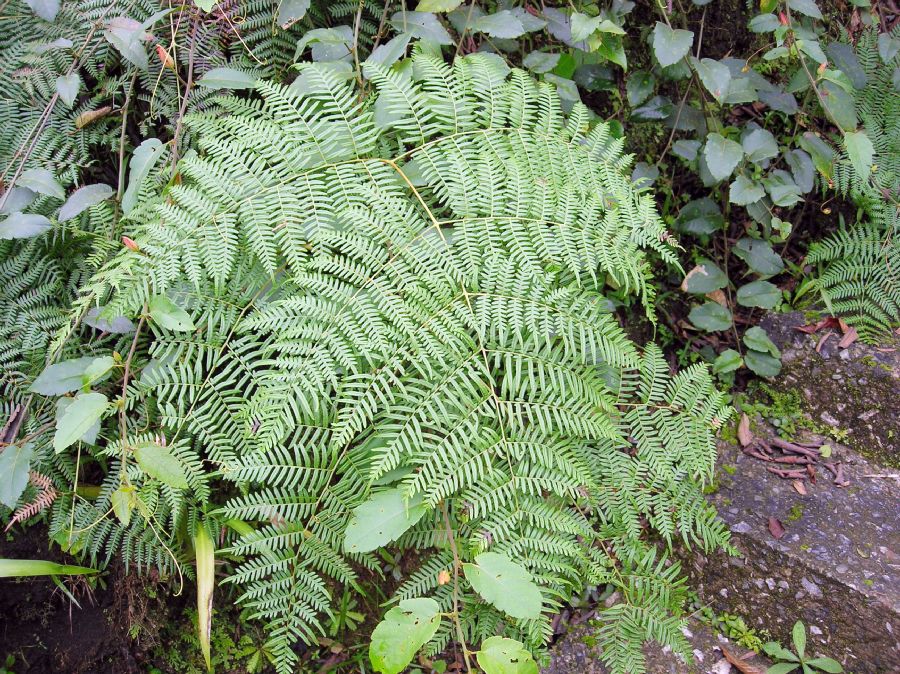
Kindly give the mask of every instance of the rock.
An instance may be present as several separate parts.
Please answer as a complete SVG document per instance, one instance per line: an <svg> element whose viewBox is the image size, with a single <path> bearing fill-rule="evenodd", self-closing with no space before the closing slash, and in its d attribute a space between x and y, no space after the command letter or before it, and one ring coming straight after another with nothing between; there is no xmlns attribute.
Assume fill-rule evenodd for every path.
<svg viewBox="0 0 900 674"><path fill-rule="evenodd" d="M864 344L858 340L845 349L839 347L840 331L831 330L832 335L826 339L828 328L810 335L795 329L808 323L800 311L784 314L769 314L762 320L762 326L782 352L783 371L772 386L780 391L795 390L801 394L805 411L810 417L846 434L845 442L858 452L884 465L900 467L900 339L877 346ZM818 353L815 347L823 342Z"/></svg>
<svg viewBox="0 0 900 674"><path fill-rule="evenodd" d="M739 614L750 627L767 631L784 644L790 644L790 630L797 619L806 623L811 652L841 660L846 671L858 674L881 674L900 671L900 595L900 522L898 518L900 487L897 480L866 475L890 475L898 472L877 466L846 447L834 443L833 461L841 461L848 488L836 488L830 474L819 468L816 484L806 483L807 496L800 496L790 483L766 471L767 463L750 457L734 446L721 443L717 492L709 497L732 530L734 543L747 563L737 566L724 552L706 556L695 553L681 553L692 586L715 611ZM779 541L773 538L767 527L768 517L777 517L787 531ZM756 426L757 436L764 431Z"/></svg>

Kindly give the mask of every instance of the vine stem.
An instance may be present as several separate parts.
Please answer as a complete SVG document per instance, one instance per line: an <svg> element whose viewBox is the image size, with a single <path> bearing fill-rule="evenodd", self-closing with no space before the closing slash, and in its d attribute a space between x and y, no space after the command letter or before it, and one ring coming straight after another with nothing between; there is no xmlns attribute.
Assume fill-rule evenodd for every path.
<svg viewBox="0 0 900 674"><path fill-rule="evenodd" d="M456 628L457 638L461 646L465 662L467 672L472 672L472 667L470 659L470 653L467 648L465 641L465 637L459 615L458 603L459 601L459 569L461 565L459 554L450 520L446 501L442 501L441 505L442 513L454 561L453 566L453 611L451 617Z"/></svg>

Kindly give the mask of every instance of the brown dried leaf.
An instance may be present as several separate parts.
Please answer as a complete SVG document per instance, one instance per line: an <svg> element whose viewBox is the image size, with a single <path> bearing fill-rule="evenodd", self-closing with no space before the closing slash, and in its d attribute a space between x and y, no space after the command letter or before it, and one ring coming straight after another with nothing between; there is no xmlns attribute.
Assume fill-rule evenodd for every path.
<svg viewBox="0 0 900 674"><path fill-rule="evenodd" d="M845 349L858 339L859 335L856 329L851 326L846 332L840 341L838 346L842 349Z"/></svg>
<svg viewBox="0 0 900 674"><path fill-rule="evenodd" d="M770 533L776 540L780 540L785 535L786 531L782 523L777 518L773 517L768 517L768 528Z"/></svg>
<svg viewBox="0 0 900 674"><path fill-rule="evenodd" d="M711 292L706 293L705 297L727 308L727 300L725 294L722 289L718 289Z"/></svg>
<svg viewBox="0 0 900 674"><path fill-rule="evenodd" d="M801 480L795 480L792 482L792 486L797 493L803 496L807 495L807 491L804 482Z"/></svg>
<svg viewBox="0 0 900 674"><path fill-rule="evenodd" d="M721 648L723 654L726 659L731 664L742 674L764 674L764 670L754 665L739 657L723 646Z"/></svg>
<svg viewBox="0 0 900 674"><path fill-rule="evenodd" d="M745 413L742 414L738 424L737 435L739 441L742 447L747 447L753 440L753 435L750 429L750 423L748 415Z"/></svg>
<svg viewBox="0 0 900 674"><path fill-rule="evenodd" d="M94 110L86 111L77 116L75 120L75 128L80 129L109 114L112 110L111 106L105 106Z"/></svg>
<svg viewBox="0 0 900 674"><path fill-rule="evenodd" d="M815 347L815 352L820 353L828 339L833 336L833 332L829 331L822 336Z"/></svg>

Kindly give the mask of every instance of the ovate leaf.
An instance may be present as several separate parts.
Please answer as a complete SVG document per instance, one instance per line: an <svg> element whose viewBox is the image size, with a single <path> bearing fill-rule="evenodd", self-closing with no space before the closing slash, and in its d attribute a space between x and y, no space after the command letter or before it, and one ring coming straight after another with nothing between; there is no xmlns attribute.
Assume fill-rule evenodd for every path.
<svg viewBox="0 0 900 674"><path fill-rule="evenodd" d="M751 349L745 353L744 360L747 367L752 371L758 375L766 377L773 377L778 375L781 370L781 363L780 359L765 353Z"/></svg>
<svg viewBox="0 0 900 674"><path fill-rule="evenodd" d="M83 385L84 373L94 360L93 357L88 356L80 358L68 360L48 366L35 380L29 389L32 392L48 396L60 395L79 390Z"/></svg>
<svg viewBox="0 0 900 674"><path fill-rule="evenodd" d="M176 489L184 489L188 487L185 471L181 463L171 452L167 447L151 442L144 442L135 447L134 452L135 459L144 473Z"/></svg>
<svg viewBox="0 0 900 674"><path fill-rule="evenodd" d="M476 655L477 663L483 669L485 674L538 674L538 667L531 654L520 642L509 638L498 636L494 636L485 639Z"/></svg>
<svg viewBox="0 0 900 674"><path fill-rule="evenodd" d="M415 655L435 634L440 624L440 607L435 600L428 598L416 598L401 601L397 607L391 608L373 632L369 652L369 657L375 671L384 674L399 674L409 665Z"/></svg>
<svg viewBox="0 0 900 674"><path fill-rule="evenodd" d="M39 17L49 22L53 22L59 10L60 6L59 0L25 0L30 9Z"/></svg>
<svg viewBox="0 0 900 674"><path fill-rule="evenodd" d="M781 293L777 286L767 281L760 281L752 282L738 288L736 297L739 305L750 307L756 307L768 309L774 308L781 297Z"/></svg>
<svg viewBox="0 0 900 674"><path fill-rule="evenodd" d="M764 276L773 276L782 272L784 268L783 260L772 248L770 242L743 237L734 245L733 252L746 263L751 270Z"/></svg>
<svg viewBox="0 0 900 674"><path fill-rule="evenodd" d="M398 488L377 493L364 503L354 509L351 520L346 530L343 547L345 552L366 552L374 550L396 539L416 523L425 514L426 508L420 496L407 500L404 491Z"/></svg>
<svg viewBox="0 0 900 674"><path fill-rule="evenodd" d="M60 452L81 439L102 416L107 406L108 401L105 395L94 392L79 394L67 408L56 424L56 430L53 440L53 447L56 452Z"/></svg>
<svg viewBox="0 0 900 674"><path fill-rule="evenodd" d="M822 19L823 17L815 1L813 0L788 0L788 4L791 10L796 11L816 19Z"/></svg>
<svg viewBox="0 0 900 674"><path fill-rule="evenodd" d="M700 259L695 267L689 271L682 282L681 289L686 292L698 294L706 294L718 289L723 288L729 283L727 277L721 269L711 261L707 259Z"/></svg>
<svg viewBox="0 0 900 674"><path fill-rule="evenodd" d="M756 163L778 156L778 143L772 133L764 129L755 129L745 136L742 142L742 148L748 159L753 162Z"/></svg>
<svg viewBox="0 0 900 674"><path fill-rule="evenodd" d="M651 73L644 71L634 71L628 78L626 85L626 93L628 101L631 106L637 106L644 102L653 92L655 85L655 78Z"/></svg>
<svg viewBox="0 0 900 674"><path fill-rule="evenodd" d="M652 45L656 58L663 67L674 65L687 55L693 43L694 32L678 29L673 29L661 22L657 22L654 29Z"/></svg>
<svg viewBox="0 0 900 674"><path fill-rule="evenodd" d="M689 319L693 325L707 332L713 332L726 330L730 329L732 322L732 315L728 308L724 307L717 303L711 301L703 304L692 309L689 314Z"/></svg>
<svg viewBox="0 0 900 674"><path fill-rule="evenodd" d="M280 0L278 7L278 16L277 20L282 29L286 29L304 17L309 9L311 4L311 0Z"/></svg>
<svg viewBox="0 0 900 674"><path fill-rule="evenodd" d="M189 332L196 328L188 313L176 305L167 297L163 295L158 295L151 298L148 305L149 313L152 320L161 327L176 332Z"/></svg>
<svg viewBox="0 0 900 674"><path fill-rule="evenodd" d="M708 58L704 58L700 60L692 59L696 70L703 84L716 100L720 102L728 95L731 78L731 74L727 65L713 59Z"/></svg>
<svg viewBox="0 0 900 674"><path fill-rule="evenodd" d="M525 28L521 21L510 10L502 10L493 14L485 15L478 17L473 23L472 27L474 31L485 33L495 38L510 39L518 37L522 35L526 32Z"/></svg>
<svg viewBox="0 0 900 674"><path fill-rule="evenodd" d="M51 229L52 224L45 216L37 214L27 214L20 212L15 212L10 215L0 223L0 239L15 239L32 238L40 235Z"/></svg>
<svg viewBox="0 0 900 674"><path fill-rule="evenodd" d="M142 182L146 179L156 162L162 154L165 146L158 138L150 138L143 141L135 150L129 164L129 178L128 187L123 195L122 204L122 209L125 214L129 213L136 204Z"/></svg>
<svg viewBox="0 0 900 674"><path fill-rule="evenodd" d="M20 177L16 180L16 185L27 188L36 192L59 199L65 199L65 193L63 188L57 180L52 172L47 169L39 168L33 168L22 173Z"/></svg>
<svg viewBox="0 0 900 674"><path fill-rule="evenodd" d="M833 659L825 657L818 657L806 661L807 664L829 674L840 674L845 671L840 663Z"/></svg>
<svg viewBox="0 0 900 674"><path fill-rule="evenodd" d="M14 444L8 445L0 450L0 503L11 509L15 506L19 498L26 487L29 477L30 462L34 454L33 446L30 442L21 446Z"/></svg>
<svg viewBox="0 0 900 674"><path fill-rule="evenodd" d="M112 196L114 191L111 187L105 184L92 184L80 188L72 193L60 209L58 218L59 222L64 222L77 216L86 210L98 204Z"/></svg>
<svg viewBox="0 0 900 674"><path fill-rule="evenodd" d="M859 131L844 133L844 142L849 158L854 169L860 176L863 180L867 180L873 164L874 156L874 146L864 131Z"/></svg>
<svg viewBox="0 0 900 674"><path fill-rule="evenodd" d="M740 144L724 137L717 133L709 133L703 154L712 177L719 181L729 177L743 156L743 150Z"/></svg>
<svg viewBox="0 0 900 674"><path fill-rule="evenodd" d="M416 7L416 11L421 12L448 12L453 10L462 4L462 0L421 0Z"/></svg>
<svg viewBox="0 0 900 674"><path fill-rule="evenodd" d="M774 357L780 358L781 354L777 346L773 343L764 329L759 326L753 326L746 331L742 340L748 348L758 351L768 353Z"/></svg>
<svg viewBox="0 0 900 674"><path fill-rule="evenodd" d="M743 360L738 352L733 349L728 349L719 354L713 364L713 371L717 373L727 373L735 371L743 365Z"/></svg>
<svg viewBox="0 0 900 674"><path fill-rule="evenodd" d="M68 75L56 77L56 90L60 98L70 109L77 97L81 84L79 76L76 71Z"/></svg>
<svg viewBox="0 0 900 674"><path fill-rule="evenodd" d="M757 183L740 174L730 186L729 197L729 201L737 205L745 206L760 200L765 196L765 191L763 187Z"/></svg>
<svg viewBox="0 0 900 674"><path fill-rule="evenodd" d="M111 19L107 24L107 29L104 33L105 38L120 52L122 56L140 69L146 71L149 65L148 58L143 42L148 36L144 25L131 18L121 16Z"/></svg>
<svg viewBox="0 0 900 674"><path fill-rule="evenodd" d="M231 68L219 67L207 71L197 82L198 85L214 90L221 89L239 90L253 88L257 79L253 74Z"/></svg>
<svg viewBox="0 0 900 674"><path fill-rule="evenodd" d="M111 506L115 515L123 525L127 527L129 525L135 497L135 491L134 487L123 485L111 494Z"/></svg>
<svg viewBox="0 0 900 674"><path fill-rule="evenodd" d="M535 619L540 616L542 608L542 597L539 587L534 583L531 573L522 566L509 559L506 555L488 552L476 556L474 564L463 564L465 576L477 593L488 602L513 617L523 619Z"/></svg>

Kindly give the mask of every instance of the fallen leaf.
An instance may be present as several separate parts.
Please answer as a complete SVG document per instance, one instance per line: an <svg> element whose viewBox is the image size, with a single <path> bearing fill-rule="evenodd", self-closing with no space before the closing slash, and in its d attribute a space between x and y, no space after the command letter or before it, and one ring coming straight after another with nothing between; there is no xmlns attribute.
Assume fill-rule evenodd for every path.
<svg viewBox="0 0 900 674"><path fill-rule="evenodd" d="M723 646L721 648L723 654L728 662L732 665L742 674L764 674L764 670L748 662L742 658L737 657L737 655L729 651L730 650Z"/></svg>
<svg viewBox="0 0 900 674"><path fill-rule="evenodd" d="M817 353L821 353L821 351L825 344L828 339L833 336L834 333L830 331L824 334L817 344L815 350Z"/></svg>
<svg viewBox="0 0 900 674"><path fill-rule="evenodd" d="M777 518L773 517L768 517L768 528L771 535L777 540L779 540L785 535L786 531L782 523Z"/></svg>
<svg viewBox="0 0 900 674"><path fill-rule="evenodd" d="M750 429L750 423L749 418L746 413L741 415L737 430L737 436L742 447L747 447L753 440L753 435Z"/></svg>
<svg viewBox="0 0 900 674"><path fill-rule="evenodd" d="M718 289L713 291L706 294L705 297L727 308L727 300L725 294L722 289Z"/></svg>
<svg viewBox="0 0 900 674"><path fill-rule="evenodd" d="M797 493L803 496L807 495L807 491L804 482L801 480L795 480L791 483L793 487Z"/></svg>
<svg viewBox="0 0 900 674"><path fill-rule="evenodd" d="M858 339L859 335L856 329L851 326L846 332L839 342L839 346L841 349L845 349Z"/></svg>
<svg viewBox="0 0 900 674"><path fill-rule="evenodd" d="M105 116L110 113L112 109L111 106L105 106L95 110L85 111L77 116L75 120L75 128L80 129Z"/></svg>

